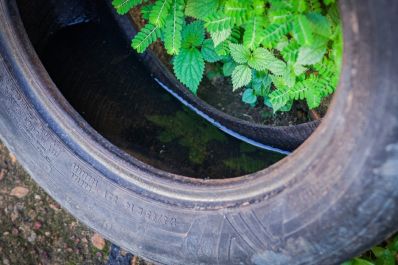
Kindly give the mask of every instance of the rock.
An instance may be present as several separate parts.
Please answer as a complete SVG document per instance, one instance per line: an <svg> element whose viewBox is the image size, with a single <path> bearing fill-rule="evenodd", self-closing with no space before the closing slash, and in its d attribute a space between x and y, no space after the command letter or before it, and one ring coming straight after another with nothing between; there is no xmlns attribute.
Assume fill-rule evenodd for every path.
<svg viewBox="0 0 398 265"><path fill-rule="evenodd" d="M11 191L10 195L19 198L19 199L24 197L29 193L29 189L28 189L24 187L18 186L14 188Z"/></svg>
<svg viewBox="0 0 398 265"><path fill-rule="evenodd" d="M106 243L103 237L96 233L91 237L91 241L93 245L93 246L100 250L103 250L106 244Z"/></svg>

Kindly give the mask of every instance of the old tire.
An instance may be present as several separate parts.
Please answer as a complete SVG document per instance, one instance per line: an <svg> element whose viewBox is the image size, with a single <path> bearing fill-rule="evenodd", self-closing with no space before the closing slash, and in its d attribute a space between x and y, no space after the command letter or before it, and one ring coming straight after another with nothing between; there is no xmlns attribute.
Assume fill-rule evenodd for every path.
<svg viewBox="0 0 398 265"><path fill-rule="evenodd" d="M55 87L31 46L19 17L16 1L0 0L0 133L3 140L37 182L54 198L75 216L114 242L133 253L164 264L337 264L380 241L398 229L398 137L398 54L394 46L398 43L397 24L398 2L394 0L341 0L343 14L345 38L344 67L340 86L327 116L315 133L292 155L266 170L250 175L228 180L196 180L163 172L144 164L122 152L95 132L70 106Z"/></svg>

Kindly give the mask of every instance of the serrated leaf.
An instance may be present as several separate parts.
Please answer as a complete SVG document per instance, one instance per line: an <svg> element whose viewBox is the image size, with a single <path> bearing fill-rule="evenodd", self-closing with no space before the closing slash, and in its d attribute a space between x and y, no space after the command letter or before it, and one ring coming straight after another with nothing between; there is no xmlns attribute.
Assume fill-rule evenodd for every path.
<svg viewBox="0 0 398 265"><path fill-rule="evenodd" d="M218 55L216 51L212 40L210 39L206 39L203 43L201 51L203 57L205 61L212 63L219 61L223 58L222 57Z"/></svg>
<svg viewBox="0 0 398 265"><path fill-rule="evenodd" d="M277 59L276 59L272 61L272 62L267 68L271 73L278 76L283 76L281 75L285 74L287 66L286 63L281 60Z"/></svg>
<svg viewBox="0 0 398 265"><path fill-rule="evenodd" d="M276 58L275 57L271 52L264 48L257 48L252 54L249 59L248 61L248 65L258 71L263 71L261 70L269 69L271 64L275 62Z"/></svg>
<svg viewBox="0 0 398 265"><path fill-rule="evenodd" d="M195 21L183 27L182 36L182 47L185 48L197 47L201 45L203 43L205 36L205 32L202 21Z"/></svg>
<svg viewBox="0 0 398 265"><path fill-rule="evenodd" d="M149 22L154 25L160 28L164 26L166 22L167 17L168 17L172 2L172 0L157 0L154 5L149 16Z"/></svg>
<svg viewBox="0 0 398 265"><path fill-rule="evenodd" d="M199 50L195 48L189 49L182 49L178 55L174 57L173 64L174 72L177 78L185 85L195 94L196 94L199 85L203 77L204 71L204 66L205 66L203 58Z"/></svg>
<svg viewBox="0 0 398 265"><path fill-rule="evenodd" d="M227 29L225 30L213 32L210 33L212 39L215 47L216 47L220 44L225 41L231 36L232 31L231 29Z"/></svg>
<svg viewBox="0 0 398 265"><path fill-rule="evenodd" d="M167 50L168 54L173 55L178 54L180 50L181 46L182 38L182 29L184 21L184 16L183 12L184 6L184 0L173 0L172 9L171 7L171 12L166 22L164 42L166 50Z"/></svg>
<svg viewBox="0 0 398 265"><path fill-rule="evenodd" d="M252 78L252 70L246 65L238 65L234 70L232 74L232 78L233 90L234 91L240 88L249 84Z"/></svg>
<svg viewBox="0 0 398 265"><path fill-rule="evenodd" d="M185 15L188 16L193 17L197 19L203 20L217 11L218 7L218 0L187 0L186 8L185 11Z"/></svg>
<svg viewBox="0 0 398 265"><path fill-rule="evenodd" d="M148 47L151 44L156 41L156 39L160 37L161 33L160 29L154 25L148 24L143 28L142 28L140 32L133 38L131 46L139 53L143 53Z"/></svg>
<svg viewBox="0 0 398 265"><path fill-rule="evenodd" d="M242 45L240 44L236 44L230 43L229 46L231 55L235 62L242 64L247 63L250 58L251 54L250 50L246 48Z"/></svg>
<svg viewBox="0 0 398 265"><path fill-rule="evenodd" d="M117 13L122 15L128 13L128 11L138 5L142 4L145 1L141 0L113 0L112 3L113 7L116 9Z"/></svg>

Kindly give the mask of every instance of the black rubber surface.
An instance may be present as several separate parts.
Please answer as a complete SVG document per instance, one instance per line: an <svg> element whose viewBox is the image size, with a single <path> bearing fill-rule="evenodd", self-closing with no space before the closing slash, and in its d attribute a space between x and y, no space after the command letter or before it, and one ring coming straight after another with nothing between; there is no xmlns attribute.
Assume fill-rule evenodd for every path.
<svg viewBox="0 0 398 265"><path fill-rule="evenodd" d="M123 153L95 132L70 106L60 94L36 56L20 20L15 1L0 0L0 134L2 139L40 185L53 197L74 215L112 241L135 254L162 264L336 264L364 250L397 230L398 206L398 54L396 50L398 17L398 2L394 0L341 0L345 37L345 50L342 80L326 118L312 136L292 155L266 170L244 177L220 181L195 180L156 170Z"/></svg>

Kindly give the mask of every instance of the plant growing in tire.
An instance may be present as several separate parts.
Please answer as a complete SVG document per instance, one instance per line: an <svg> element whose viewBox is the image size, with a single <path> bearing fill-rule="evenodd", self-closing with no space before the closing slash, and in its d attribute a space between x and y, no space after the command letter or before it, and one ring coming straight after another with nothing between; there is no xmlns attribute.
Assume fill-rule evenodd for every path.
<svg viewBox="0 0 398 265"><path fill-rule="evenodd" d="M309 109L316 109L326 97L333 93L337 85L341 65L342 49L342 34L339 14L335 0L252 0L248 1L228 0L159 0L155 1L137 0L114 0L113 5L119 14L126 14L132 8L138 8L145 23L139 32L132 41L132 47L141 54L153 43L160 39L168 55L172 56L171 63L175 75L192 93L196 94L205 75L211 79L222 77L229 80L232 91L241 92L242 101L253 106L266 106L275 111L289 111L295 101L305 101Z"/></svg>

